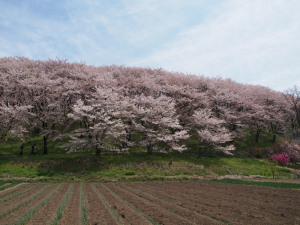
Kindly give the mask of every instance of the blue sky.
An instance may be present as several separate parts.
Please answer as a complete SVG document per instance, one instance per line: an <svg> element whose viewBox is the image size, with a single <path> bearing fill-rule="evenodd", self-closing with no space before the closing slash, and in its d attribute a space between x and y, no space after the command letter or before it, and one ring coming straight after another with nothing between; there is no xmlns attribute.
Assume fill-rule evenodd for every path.
<svg viewBox="0 0 300 225"><path fill-rule="evenodd" d="M300 85L300 0L294 0L120 0L0 0L0 57L13 56L22 56L34 59L64 58L71 62L75 61L97 66L114 64L119 65L159 68L191 74L198 74L212 77L217 76L228 78L244 83L264 85L276 90L282 91L294 85Z"/></svg>

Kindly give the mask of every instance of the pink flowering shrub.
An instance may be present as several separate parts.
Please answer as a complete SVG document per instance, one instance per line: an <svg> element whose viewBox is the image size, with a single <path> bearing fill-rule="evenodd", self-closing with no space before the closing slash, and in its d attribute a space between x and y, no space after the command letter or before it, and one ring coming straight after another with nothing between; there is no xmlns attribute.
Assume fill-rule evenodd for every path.
<svg viewBox="0 0 300 225"><path fill-rule="evenodd" d="M300 145L294 141L284 141L273 145L271 153L271 159L280 163L281 164L285 164L289 162L293 163L295 165L299 160L300 162Z"/></svg>
<svg viewBox="0 0 300 225"><path fill-rule="evenodd" d="M271 159L278 162L279 164L283 165L289 162L290 160L290 156L288 154L284 153L279 153L281 154L273 154L271 155Z"/></svg>

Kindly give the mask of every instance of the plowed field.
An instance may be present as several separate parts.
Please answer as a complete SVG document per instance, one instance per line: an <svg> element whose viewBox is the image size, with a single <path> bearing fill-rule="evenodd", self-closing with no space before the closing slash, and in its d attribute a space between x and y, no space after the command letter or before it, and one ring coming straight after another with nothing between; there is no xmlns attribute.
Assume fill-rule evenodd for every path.
<svg viewBox="0 0 300 225"><path fill-rule="evenodd" d="M172 224L185 225L192 224L215 225L219 224L254 225L274 225L278 224L287 225L300 225L300 191L298 190L217 183L208 181L198 181L196 182L146 182L124 183L89 183L81 184L77 183L71 184L35 184L24 183L16 185L12 184L2 185L4 189L0 191L0 224L6 225L13 224L69 224L73 225L80 224L89 224L93 225L108 224L114 225L123 224L134 224L138 225L151 224Z"/></svg>

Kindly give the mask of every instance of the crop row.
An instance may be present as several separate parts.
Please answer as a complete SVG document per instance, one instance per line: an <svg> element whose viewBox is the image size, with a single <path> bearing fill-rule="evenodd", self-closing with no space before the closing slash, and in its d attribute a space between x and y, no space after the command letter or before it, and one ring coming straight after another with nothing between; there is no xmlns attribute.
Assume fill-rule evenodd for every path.
<svg viewBox="0 0 300 225"><path fill-rule="evenodd" d="M207 224L265 224L271 222L275 224L297 224L298 218L297 200L293 201L299 197L299 191L288 191L294 196L285 203L285 199L280 199L281 190L252 187L245 187L239 191L231 186L213 183L189 182L182 183L178 182L164 182L162 183L117 183L57 184L4 184L0 187L8 187L0 190L0 224L12 224L16 225L31 224L48 224L52 225L65 224L112 224L116 225L121 224ZM271 211L269 202L273 198L266 193L271 189L278 198L282 211L278 214ZM258 202L255 197L249 198L251 191L265 202ZM236 196L231 195L230 186L236 194ZM276 204L272 203L274 209L278 209ZM262 198L263 194L266 198Z"/></svg>

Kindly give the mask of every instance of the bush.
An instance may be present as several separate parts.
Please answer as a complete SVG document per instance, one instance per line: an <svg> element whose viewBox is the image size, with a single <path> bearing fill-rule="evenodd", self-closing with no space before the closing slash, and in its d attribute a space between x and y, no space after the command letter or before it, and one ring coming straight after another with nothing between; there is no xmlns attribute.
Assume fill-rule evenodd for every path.
<svg viewBox="0 0 300 225"><path fill-rule="evenodd" d="M288 154L284 153L279 153L281 154L273 154L271 155L271 159L278 162L279 164L284 165L290 161L290 158Z"/></svg>
<svg viewBox="0 0 300 225"><path fill-rule="evenodd" d="M296 163L300 161L300 145L294 141L282 141L284 142L277 143L273 145L270 153L271 155L271 159L279 162L280 163L286 164L286 163L290 162L294 164L295 167Z"/></svg>

